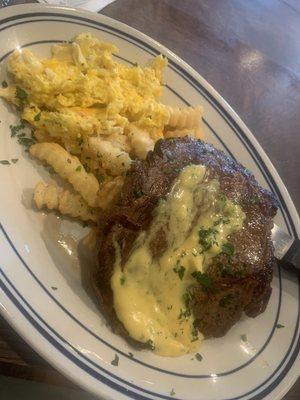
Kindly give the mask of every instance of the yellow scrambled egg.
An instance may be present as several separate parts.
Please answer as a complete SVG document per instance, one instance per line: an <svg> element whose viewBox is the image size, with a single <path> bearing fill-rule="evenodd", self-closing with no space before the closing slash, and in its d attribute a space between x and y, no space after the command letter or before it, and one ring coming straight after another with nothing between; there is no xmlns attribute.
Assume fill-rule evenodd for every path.
<svg viewBox="0 0 300 400"><path fill-rule="evenodd" d="M48 138L63 144L65 148L75 153L79 153L81 143L89 136L115 135L117 141L122 143L126 148L126 137L131 125L147 130L151 138L155 141L163 136L162 131L168 120L168 112L166 107L158 101L162 91L162 73L167 61L161 56L155 58L147 67L135 66L128 66L116 61L112 55L119 51L113 44L103 42L87 33L81 33L71 43L57 44L52 47L52 58L40 59L27 49L14 52L8 61L8 71L13 75L16 86L7 88L2 96L15 103L22 111L22 118L28 121L44 139Z"/></svg>

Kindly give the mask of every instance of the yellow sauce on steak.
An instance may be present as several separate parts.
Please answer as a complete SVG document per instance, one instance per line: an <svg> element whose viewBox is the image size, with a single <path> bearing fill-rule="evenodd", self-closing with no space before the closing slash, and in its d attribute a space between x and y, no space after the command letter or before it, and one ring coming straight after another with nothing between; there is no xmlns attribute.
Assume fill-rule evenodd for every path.
<svg viewBox="0 0 300 400"><path fill-rule="evenodd" d="M220 253L226 244L228 235L242 228L245 215L240 207L220 194L220 189L218 179L206 180L206 167L199 165L190 165L183 169L166 198L161 200L156 208L150 229L141 233L136 240L130 256L125 264L121 266L120 251L116 245L117 255L111 282L114 299L114 306L117 316L133 339L150 345L155 353L164 356L176 356L195 351L203 338L194 327L194 316L189 306L190 288L198 284L197 275L206 279L205 269L216 255ZM153 257L150 244L160 230L164 231L167 243L167 250L160 257Z"/></svg>

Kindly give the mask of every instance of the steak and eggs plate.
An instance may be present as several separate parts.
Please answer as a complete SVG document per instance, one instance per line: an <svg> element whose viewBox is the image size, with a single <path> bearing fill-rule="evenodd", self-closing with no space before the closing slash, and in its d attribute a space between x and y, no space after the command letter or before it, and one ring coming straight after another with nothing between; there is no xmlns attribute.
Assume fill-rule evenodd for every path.
<svg viewBox="0 0 300 400"><path fill-rule="evenodd" d="M137 346L150 349L161 356L177 356L196 351L204 338L223 336L244 314L253 318L265 310L271 293L272 270L275 261L271 239L272 220L276 213L277 205L273 195L258 184L253 175L239 163L204 141L201 121L203 110L201 106L179 108L163 104L160 99L163 88L163 69L168 63L164 57L158 56L145 66L123 64L115 58L116 46L101 41L88 33L78 34L71 42L54 44L50 58L40 59L27 49L18 49L8 58L7 67L11 80L2 82L0 95L17 108L22 119L21 125L11 126L11 137L25 146L30 155L45 163L67 183L67 188L54 181L37 183L33 199L37 208L57 211L95 226L98 257L97 263L88 274L94 295L113 329ZM25 127L31 128L30 138Z"/></svg>

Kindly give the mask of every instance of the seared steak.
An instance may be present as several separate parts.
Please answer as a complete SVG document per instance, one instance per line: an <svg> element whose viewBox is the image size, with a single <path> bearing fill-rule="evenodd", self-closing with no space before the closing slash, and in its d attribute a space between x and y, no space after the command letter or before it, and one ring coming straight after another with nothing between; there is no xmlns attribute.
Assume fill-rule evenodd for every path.
<svg viewBox="0 0 300 400"><path fill-rule="evenodd" d="M243 229L231 235L228 240L235 248L234 256L222 253L215 257L206 272L212 284L209 288L199 285L195 285L191 302L195 318L195 326L207 337L213 336L218 337L224 335L240 318L243 312L252 318L265 311L270 295L273 266L275 261L271 239L272 219L276 213L276 202L272 194L259 185L252 174L240 164L205 142L186 137L181 138L161 140L157 142L153 151L149 153L146 160L134 162L127 176L119 199L100 222L101 234L99 241L98 266L91 274L91 284L97 297L113 327L119 332L126 335L125 330L118 321L113 308L113 295L110 284L115 260L115 242L120 245L122 263L127 260L135 240L141 231L148 229L153 218L153 212L159 200L167 195L180 171L189 164L201 164L207 167L208 179L219 179L221 193L234 202L240 205L246 216ZM151 250L154 256L162 254L166 247L166 241L162 230L151 243Z"/></svg>

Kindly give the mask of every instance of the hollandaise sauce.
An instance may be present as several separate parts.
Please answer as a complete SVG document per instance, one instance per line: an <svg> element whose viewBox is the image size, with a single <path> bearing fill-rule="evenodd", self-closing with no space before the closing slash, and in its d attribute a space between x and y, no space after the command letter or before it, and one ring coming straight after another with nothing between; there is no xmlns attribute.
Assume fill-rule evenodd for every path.
<svg viewBox="0 0 300 400"><path fill-rule="evenodd" d="M190 165L183 169L166 198L161 200L156 208L150 229L141 233L137 238L130 256L125 265L121 265L120 252L116 244L117 255L111 282L114 299L114 307L117 315L131 337L138 341L149 344L154 352L163 356L177 356L196 351L202 339L202 335L195 329L193 312L189 305L193 287L199 283L196 278L198 274L203 274L213 258L221 252L227 242L228 235L242 228L245 216L241 208L221 194L218 179L206 179L206 167L199 165ZM154 257L149 245L160 229L164 231L168 247L160 257Z"/></svg>

